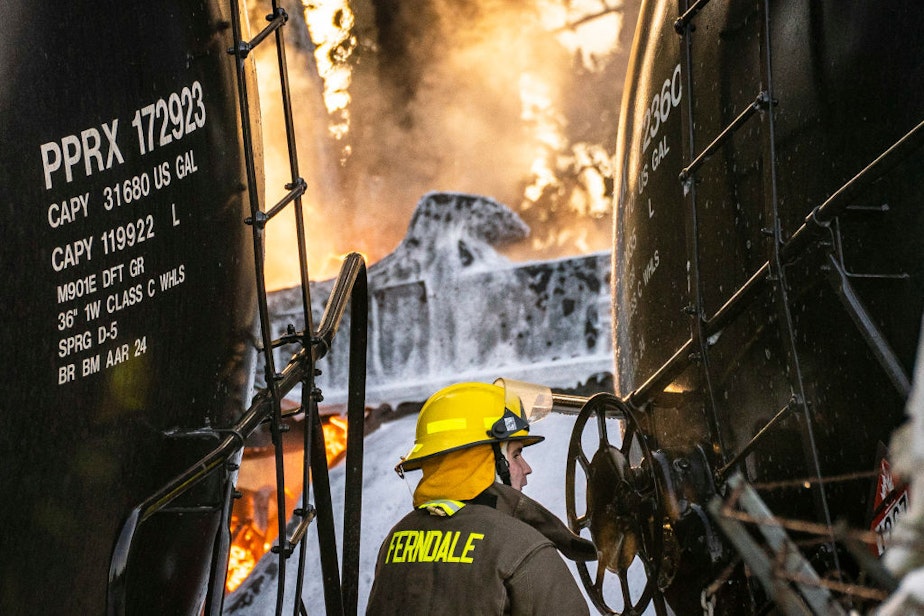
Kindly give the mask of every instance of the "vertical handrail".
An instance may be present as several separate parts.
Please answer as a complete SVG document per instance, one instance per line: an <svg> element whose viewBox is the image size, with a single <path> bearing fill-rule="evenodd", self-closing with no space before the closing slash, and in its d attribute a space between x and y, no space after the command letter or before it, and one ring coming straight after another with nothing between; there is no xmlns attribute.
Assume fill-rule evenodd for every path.
<svg viewBox="0 0 924 616"><path fill-rule="evenodd" d="M264 359L264 376L273 406L270 426L275 458L277 495L278 529L280 540L285 537L286 519L286 507L284 486L282 428L280 397L277 391L272 342L266 292L264 265L265 256L263 247L265 218L261 205L254 159L252 154L254 149L245 62L251 47L243 41L238 0L231 0L231 17L234 46L230 51L235 58L242 136L251 216L249 220L252 229L255 271L262 346ZM281 616L281 606L284 600L286 555L279 549L276 616Z"/></svg>
<svg viewBox="0 0 924 616"><path fill-rule="evenodd" d="M299 173L283 28L289 19L287 13L272 0L272 12L266 19L272 23L250 43L241 42L239 26L235 31L235 54L238 59L239 92L247 95L241 59L272 30L275 34L276 50L291 179L286 188L291 191L285 199L267 212L252 207L255 247L265 224L291 202L295 211L304 329L301 335L302 348L311 352L300 356L310 362L302 378L302 408L305 413L302 502L295 514L303 517L291 541L286 539L285 516L279 515L279 544L273 548L279 555L276 615L281 615L285 594L285 561L298 545L299 552L294 605L295 616L306 611L301 597L307 557L307 543L304 539L305 527L313 520L317 521L325 601L328 615L355 614L357 605L359 541L364 423L366 344L368 297L365 265L360 255L353 253L346 259L318 329L314 331L307 263L307 245L301 197L306 185ZM329 350L332 338L343 315L348 294L353 310L351 323L347 455L347 494L345 498L344 524L343 580L339 569L325 441L318 408L322 396L315 383L315 362ZM276 449L277 493L278 511L285 511L282 455L280 402L272 363L273 344L267 333L269 324L262 264L263 254L259 251L257 279L261 308L260 315L264 341L266 382L274 402L273 442ZM249 126L249 109L242 100L242 125ZM253 166L251 142L245 142L249 170ZM307 502L310 484L317 506L316 510ZM347 612L343 610L346 587Z"/></svg>
<svg viewBox="0 0 924 616"><path fill-rule="evenodd" d="M704 389L707 397L708 411L706 415L713 448L725 459L726 447L717 414L717 408L710 366L704 315L705 311L702 291L697 190L692 175L700 164L709 156L711 148L717 148L716 141L726 138L721 135L697 157L696 152L693 92L693 54L689 23L680 29L675 22L675 29L682 38L683 53L682 74L686 76L684 83L688 93L685 104L687 124L686 138L691 163L682 170L678 179L683 185L687 206L684 210L688 239L688 260L692 282L690 304L686 309L691 319L689 351L686 357L700 364L700 371L704 380ZM684 13L678 21L691 19L706 2L698 2ZM739 124L733 123L723 134L733 133ZM737 122L742 123L747 120L747 116Z"/></svg>
<svg viewBox="0 0 924 616"><path fill-rule="evenodd" d="M320 391L303 392L303 401L308 403L306 420L311 435L310 450L311 484L318 512L317 519L317 528L325 603L328 616L339 616L343 615L342 596L333 517L329 475L326 457L325 439L319 416L318 404ZM297 603L302 598L297 597Z"/></svg>
<svg viewBox="0 0 924 616"><path fill-rule="evenodd" d="M357 614L361 531L362 493L364 450L365 396L368 320L368 287L364 265L351 298L350 348L348 403L348 422L343 530L343 563L342 586L344 613L351 616Z"/></svg>
<svg viewBox="0 0 924 616"><path fill-rule="evenodd" d="M223 524L219 531L220 537L213 549L210 570L209 586L206 596L206 601L203 613L212 616L219 616L223 613L224 605L224 591L227 579L228 569L228 559L226 555L230 552L231 534L229 527ZM231 481L227 481L225 486L220 520L230 520L236 489Z"/></svg>
<svg viewBox="0 0 924 616"><path fill-rule="evenodd" d="M817 514L828 528L833 528L833 524L822 473L811 413L807 400L803 372L797 345L782 251L783 241L778 201L778 194L775 116L773 105L768 105L765 115L767 124L764 142L764 155L766 160L764 181L767 197L768 220L772 222L770 254L769 258L771 279L778 298L777 311L779 318L780 333L788 363L789 382L804 420L801 424L803 432L802 445L805 458L816 478L813 494ZM773 75L773 60L771 34L771 9L769 0L763 0L759 50L761 59L761 68L765 91L770 102L775 100ZM836 570L841 571L837 551L832 544L831 550Z"/></svg>
<svg viewBox="0 0 924 616"><path fill-rule="evenodd" d="M323 429L317 416L314 361L312 357L310 369L306 371L302 386L302 408L306 414L303 446L301 507L295 511L307 522L314 513L308 499L309 485L313 485L316 502L318 498L318 485L309 483L313 473L316 483L323 471L314 467L318 463L314 454L319 450L325 454L324 460L326 469L326 450L324 446ZM291 181L285 188L292 190L305 184L299 172L287 63L284 28L275 28L276 55ZM307 244L301 195L294 199L294 208L304 329L302 333L302 348L310 348L313 328L309 279L307 264ZM301 596L307 556L307 543L302 536L298 538L299 552L293 611L296 615L304 609ZM280 20L285 25L288 21L288 14L272 0L272 14L267 16L267 20ZM329 502L321 503L318 530L320 535ZM288 548L283 549L284 533L280 530L279 543L282 559L289 557ZM277 603L277 614L281 614L282 600ZM340 590L332 589L329 594L337 594ZM329 493L329 485L325 493Z"/></svg>
<svg viewBox="0 0 924 616"><path fill-rule="evenodd" d="M289 159L291 183L285 186L291 190L303 182L299 172L297 149L292 111L290 85L288 74L284 33L283 27L275 29L277 56L285 129ZM311 308L309 280L307 265L307 242L304 224L302 200L299 194L294 202L299 260L299 270L301 285L305 336L302 347L307 348L310 343L309 334L314 329ZM288 17L283 9L277 6L277 1L272 0L273 17L281 17L287 22Z"/></svg>

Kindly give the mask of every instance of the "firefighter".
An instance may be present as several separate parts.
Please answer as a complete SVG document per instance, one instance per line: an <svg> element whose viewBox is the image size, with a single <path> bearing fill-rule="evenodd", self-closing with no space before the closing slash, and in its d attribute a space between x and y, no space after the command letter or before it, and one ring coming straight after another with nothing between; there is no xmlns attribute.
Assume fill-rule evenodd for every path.
<svg viewBox="0 0 924 616"><path fill-rule="evenodd" d="M521 448L541 442L545 437L531 434L527 413L516 396L505 394L505 387L482 383L461 383L439 390L424 405L417 420L415 444L395 469L402 478L405 471L420 470L424 473L412 497L415 509L393 527L380 547L367 615L416 614L589 614L586 601L558 551L574 561L596 560L596 550L591 542L574 534L551 512L519 491L531 470L522 457Z"/></svg>

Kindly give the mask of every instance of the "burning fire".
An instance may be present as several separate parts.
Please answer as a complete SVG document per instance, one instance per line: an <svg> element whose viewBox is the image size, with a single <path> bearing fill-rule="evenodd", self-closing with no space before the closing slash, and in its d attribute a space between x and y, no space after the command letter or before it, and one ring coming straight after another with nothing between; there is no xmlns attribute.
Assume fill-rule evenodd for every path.
<svg viewBox="0 0 924 616"><path fill-rule="evenodd" d="M278 519L274 463L258 465L258 460L250 460L252 468L260 467L256 473L260 476L248 480L250 487L237 486L243 496L234 503L230 525L232 536L226 582L226 592L233 592L246 580L262 557L271 549L278 536ZM325 440L326 456L329 467L338 462L346 451L347 420L339 416L329 416L322 424ZM302 491L301 480L301 466L302 450L299 448L286 455L286 471L292 466L293 474L291 483L287 472L285 493L286 511L292 511ZM241 468L245 472L248 462L246 455ZM296 464L289 464L288 456L298 459ZM273 456L262 457L272 462Z"/></svg>
<svg viewBox="0 0 924 616"><path fill-rule="evenodd" d="M611 68L627 59L624 13L641 0L541 0L521 5L475 0L473 9L456 13L452 3L425 2L416 10L394 2L380 9L350 0L315 0L290 13L287 53L301 176L309 186L302 203L310 231L306 243L312 280L334 277L341 263L333 255L360 249L376 262L398 246L418 199L429 190L443 190L485 194L517 210L532 229L531 242L507 249L507 256L516 259L551 258L609 248L613 153L606 149L615 134L621 79ZM274 49L255 53L262 115L267 208L279 199L290 181ZM272 290L298 285L293 216L287 213L266 228L266 285Z"/></svg>

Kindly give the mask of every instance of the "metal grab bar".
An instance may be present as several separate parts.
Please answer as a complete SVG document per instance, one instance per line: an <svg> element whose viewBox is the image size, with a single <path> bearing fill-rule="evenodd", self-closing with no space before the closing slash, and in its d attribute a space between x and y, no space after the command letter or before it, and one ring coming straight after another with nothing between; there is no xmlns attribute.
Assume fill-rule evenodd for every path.
<svg viewBox="0 0 924 616"><path fill-rule="evenodd" d="M689 9L674 22L674 28L678 35L684 35L689 24L690 24L697 14L710 0L697 0Z"/></svg>
<svg viewBox="0 0 924 616"><path fill-rule="evenodd" d="M352 253L346 257L330 295L318 327L311 339L311 367L302 391L302 403L310 427L305 432L304 452L309 459L303 466L303 509L307 508L308 467L311 467L311 484L315 498L322 578L327 614L356 614L358 596L360 524L365 408L365 379L368 313L368 288L365 264L359 253ZM344 503L342 573L338 562L330 487L324 440L318 409L319 393L313 387L314 363L329 351L333 337L340 328L348 300L351 306L347 422L346 473ZM302 540L296 581L295 614L299 612L308 544Z"/></svg>
<svg viewBox="0 0 924 616"><path fill-rule="evenodd" d="M680 182L686 182L704 163L714 153L726 142L759 110L769 106L771 101L767 92L760 92L752 103L745 108L688 166L681 170L679 176Z"/></svg>
<svg viewBox="0 0 924 616"><path fill-rule="evenodd" d="M274 6L272 14L267 16L269 24L250 41L238 41L236 51L242 58L246 58L252 50L258 46L271 34L275 32L281 27L285 25L288 20L288 16L285 10ZM235 54L235 48L231 48L228 53Z"/></svg>

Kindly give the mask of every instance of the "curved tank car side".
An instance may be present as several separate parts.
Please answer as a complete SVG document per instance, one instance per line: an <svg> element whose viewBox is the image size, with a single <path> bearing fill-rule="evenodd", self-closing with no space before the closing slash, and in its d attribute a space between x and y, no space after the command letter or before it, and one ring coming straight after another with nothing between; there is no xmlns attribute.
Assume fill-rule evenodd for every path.
<svg viewBox="0 0 924 616"><path fill-rule="evenodd" d="M711 2L643 1L623 102L617 159L617 204L614 222L614 339L617 393L642 410L653 447L679 458L702 446L718 486L738 469L753 483L783 485L760 493L775 514L827 524L842 518L855 528L871 528L871 497L878 452L902 419L924 307L924 171L920 125L924 117L924 42L916 31L924 12L914 0L891 2ZM819 548L809 558L823 572L837 562ZM699 607L701 585L674 605ZM708 584L717 574L700 567L701 582ZM822 481L853 474L865 476L851 481Z"/></svg>
<svg viewBox="0 0 924 616"><path fill-rule="evenodd" d="M187 2L29 2L9 0L0 9L0 71L3 87L0 97L0 205L4 218L0 260L4 271L2 332L3 428L0 433L4 501L0 524L0 612L9 613L105 613L110 555L127 512L200 457L219 437L207 427L227 425L242 413L250 373L255 296L251 236L243 221L249 212L248 187L245 175L234 63L227 50L233 46L228 3L211 0ZM143 572L143 582L131 585L127 603L154 613L199 613L221 521L220 490L208 482L171 512L159 513L141 535L129 572Z"/></svg>

